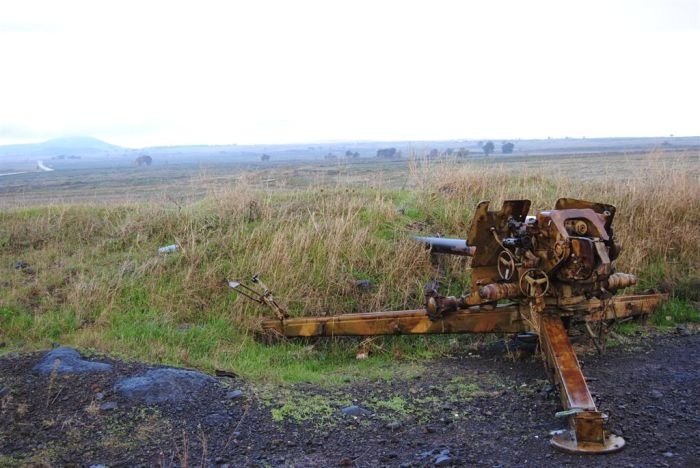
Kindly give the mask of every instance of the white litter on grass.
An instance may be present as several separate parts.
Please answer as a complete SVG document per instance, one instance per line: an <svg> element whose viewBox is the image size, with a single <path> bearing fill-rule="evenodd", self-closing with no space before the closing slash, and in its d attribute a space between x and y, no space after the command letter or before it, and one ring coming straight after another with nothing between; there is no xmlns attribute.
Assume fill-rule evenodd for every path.
<svg viewBox="0 0 700 468"><path fill-rule="evenodd" d="M173 245L169 245L161 247L158 250L159 253L170 253L174 252L178 250L178 245L176 244L171 244Z"/></svg>

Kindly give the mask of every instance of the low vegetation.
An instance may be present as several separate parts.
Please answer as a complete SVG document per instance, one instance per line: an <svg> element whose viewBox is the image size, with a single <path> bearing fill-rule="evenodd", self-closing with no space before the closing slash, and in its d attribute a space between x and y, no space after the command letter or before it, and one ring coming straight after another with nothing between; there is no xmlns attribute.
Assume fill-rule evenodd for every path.
<svg viewBox="0 0 700 468"><path fill-rule="evenodd" d="M293 315L312 314L319 315L419 307L425 283L435 277L437 271L428 253L409 238L414 233L464 236L478 200L489 199L497 206L504 199L530 198L533 208L551 207L559 196L596 200L617 205L616 234L624 247L617 269L640 275L639 289L662 288L675 297L652 321L661 327L700 319L695 302L700 301L700 251L697 244L697 229L700 224L700 186L698 172L679 167L662 155L650 155L638 170L619 174L612 163L598 178L578 179L575 173L532 172L523 164L507 166L417 161L397 169L403 171L399 180L384 176L335 178L333 183L310 183L300 187L292 181L271 190L255 182L255 174L244 174L208 187L204 178L198 188L207 190L206 196L184 204L169 201L96 205L84 202L9 209L0 213L0 339L8 350L44 348L58 342L137 359L207 369L227 369L256 380L334 382L362 375L379 378L391 376L396 358L410 363L448 351L455 341L446 337L388 338L376 341L375 357L365 362L351 360L355 341L287 342L271 348L257 342L251 332L268 313L227 288L227 279L246 278L257 272ZM445 292L459 293L470 278L465 259L440 259ZM180 246L176 253L159 254L157 248L171 243Z"/></svg>

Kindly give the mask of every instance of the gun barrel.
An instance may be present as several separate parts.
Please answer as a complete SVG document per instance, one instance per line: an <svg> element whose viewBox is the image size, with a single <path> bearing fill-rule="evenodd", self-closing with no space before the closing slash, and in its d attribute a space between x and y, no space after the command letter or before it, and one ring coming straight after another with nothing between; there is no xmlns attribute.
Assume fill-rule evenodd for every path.
<svg viewBox="0 0 700 468"><path fill-rule="evenodd" d="M464 256L472 256L475 254L476 248L468 245L466 240L462 239L452 238L428 237L414 237L415 240L423 244L427 247L430 248L433 253L440 253Z"/></svg>

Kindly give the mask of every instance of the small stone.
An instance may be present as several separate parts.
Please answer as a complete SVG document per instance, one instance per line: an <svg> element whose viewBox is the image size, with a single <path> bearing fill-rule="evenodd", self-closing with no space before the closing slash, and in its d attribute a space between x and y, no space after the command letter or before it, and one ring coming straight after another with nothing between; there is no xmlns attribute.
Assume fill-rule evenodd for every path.
<svg viewBox="0 0 700 468"><path fill-rule="evenodd" d="M357 289L361 291L370 291L373 287L373 283L369 280L356 280L354 284Z"/></svg>
<svg viewBox="0 0 700 468"><path fill-rule="evenodd" d="M659 399L663 398L663 394L660 391L656 390L652 390L650 393L653 398L655 399Z"/></svg>
<svg viewBox="0 0 700 468"><path fill-rule="evenodd" d="M397 421L395 421L388 423L386 426L387 429L394 431L400 429L402 425L401 423Z"/></svg>
<svg viewBox="0 0 700 468"><path fill-rule="evenodd" d="M434 466L448 466L453 464L453 459L448 455L441 455L437 457L436 457L434 461Z"/></svg>
<svg viewBox="0 0 700 468"><path fill-rule="evenodd" d="M103 392L97 392L95 395L95 399L96 401L100 401L104 399L104 395L105 396Z"/></svg>
<svg viewBox="0 0 700 468"><path fill-rule="evenodd" d="M231 421L231 417L225 414L213 413L206 416L203 421L208 426L225 426L229 425Z"/></svg>
<svg viewBox="0 0 700 468"><path fill-rule="evenodd" d="M667 458L671 458L674 457L675 454L673 452L667 451L668 452L664 452L662 455Z"/></svg>
<svg viewBox="0 0 700 468"><path fill-rule="evenodd" d="M691 335L691 332L684 326L677 326L676 328L676 332L682 336L687 336Z"/></svg>
<svg viewBox="0 0 700 468"><path fill-rule="evenodd" d="M243 392L238 389L227 392L226 397L226 398L230 400L234 400L239 399L243 397Z"/></svg>
<svg viewBox="0 0 700 468"><path fill-rule="evenodd" d="M352 405L342 409L341 412L346 416L360 417L361 416L370 416L372 413L368 410L363 408L356 405Z"/></svg>
<svg viewBox="0 0 700 468"><path fill-rule="evenodd" d="M118 405L116 402L106 402L100 405L100 410L104 411L108 411L112 410L117 409Z"/></svg>

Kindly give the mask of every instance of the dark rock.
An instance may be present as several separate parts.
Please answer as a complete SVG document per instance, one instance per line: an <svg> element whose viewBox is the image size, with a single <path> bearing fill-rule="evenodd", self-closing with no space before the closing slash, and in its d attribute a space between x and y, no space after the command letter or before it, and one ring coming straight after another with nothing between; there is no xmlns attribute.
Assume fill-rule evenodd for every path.
<svg viewBox="0 0 700 468"><path fill-rule="evenodd" d="M107 411L117 409L118 406L116 402L106 402L102 404L101 404L99 408L103 411Z"/></svg>
<svg viewBox="0 0 700 468"><path fill-rule="evenodd" d="M0 387L0 398L1 398L8 394L9 392L10 391L8 387Z"/></svg>
<svg viewBox="0 0 700 468"><path fill-rule="evenodd" d="M357 289L361 291L368 291L372 290L373 286L373 283L369 280L356 280L354 284Z"/></svg>
<svg viewBox="0 0 700 468"><path fill-rule="evenodd" d="M14 266L14 268L18 270L22 270L28 268L29 266L29 264L27 262L23 261L19 260L21 261L16 261L13 266Z"/></svg>
<svg viewBox="0 0 700 468"><path fill-rule="evenodd" d="M361 407L355 405L351 405L342 409L341 412L346 416L360 417L363 416L371 416L372 412L368 410Z"/></svg>
<svg viewBox="0 0 700 468"><path fill-rule="evenodd" d="M652 390L650 393L653 399L659 399L663 398L663 395L660 391L656 390Z"/></svg>
<svg viewBox="0 0 700 468"><path fill-rule="evenodd" d="M386 428L390 430L395 431L401 428L402 424L398 421L394 421L387 424L386 423Z"/></svg>
<svg viewBox="0 0 700 468"><path fill-rule="evenodd" d="M106 363L94 362L82 359L80 354L74 349L66 347L59 347L47 353L43 359L38 364L34 366L33 370L41 374L48 375L55 371L60 374L69 373L102 372L111 370L112 366Z"/></svg>
<svg viewBox="0 0 700 468"><path fill-rule="evenodd" d="M120 379L114 386L115 392L122 397L150 404L162 403L169 401L180 401L186 399L196 398L196 394L200 392L208 385L218 385L217 380L207 375L194 371L169 368L161 368L147 371L143 375Z"/></svg>
<svg viewBox="0 0 700 468"><path fill-rule="evenodd" d="M103 392L97 392L95 395L95 399L96 401L100 401L104 399L104 395L105 396Z"/></svg>
<svg viewBox="0 0 700 468"><path fill-rule="evenodd" d="M242 391L237 389L238 390L234 390L227 392L226 397L227 399L234 400L238 399L243 398L243 393Z"/></svg>
<svg viewBox="0 0 700 468"><path fill-rule="evenodd" d="M687 336L691 335L691 333L686 326L677 326L676 328L676 332L682 336Z"/></svg>

